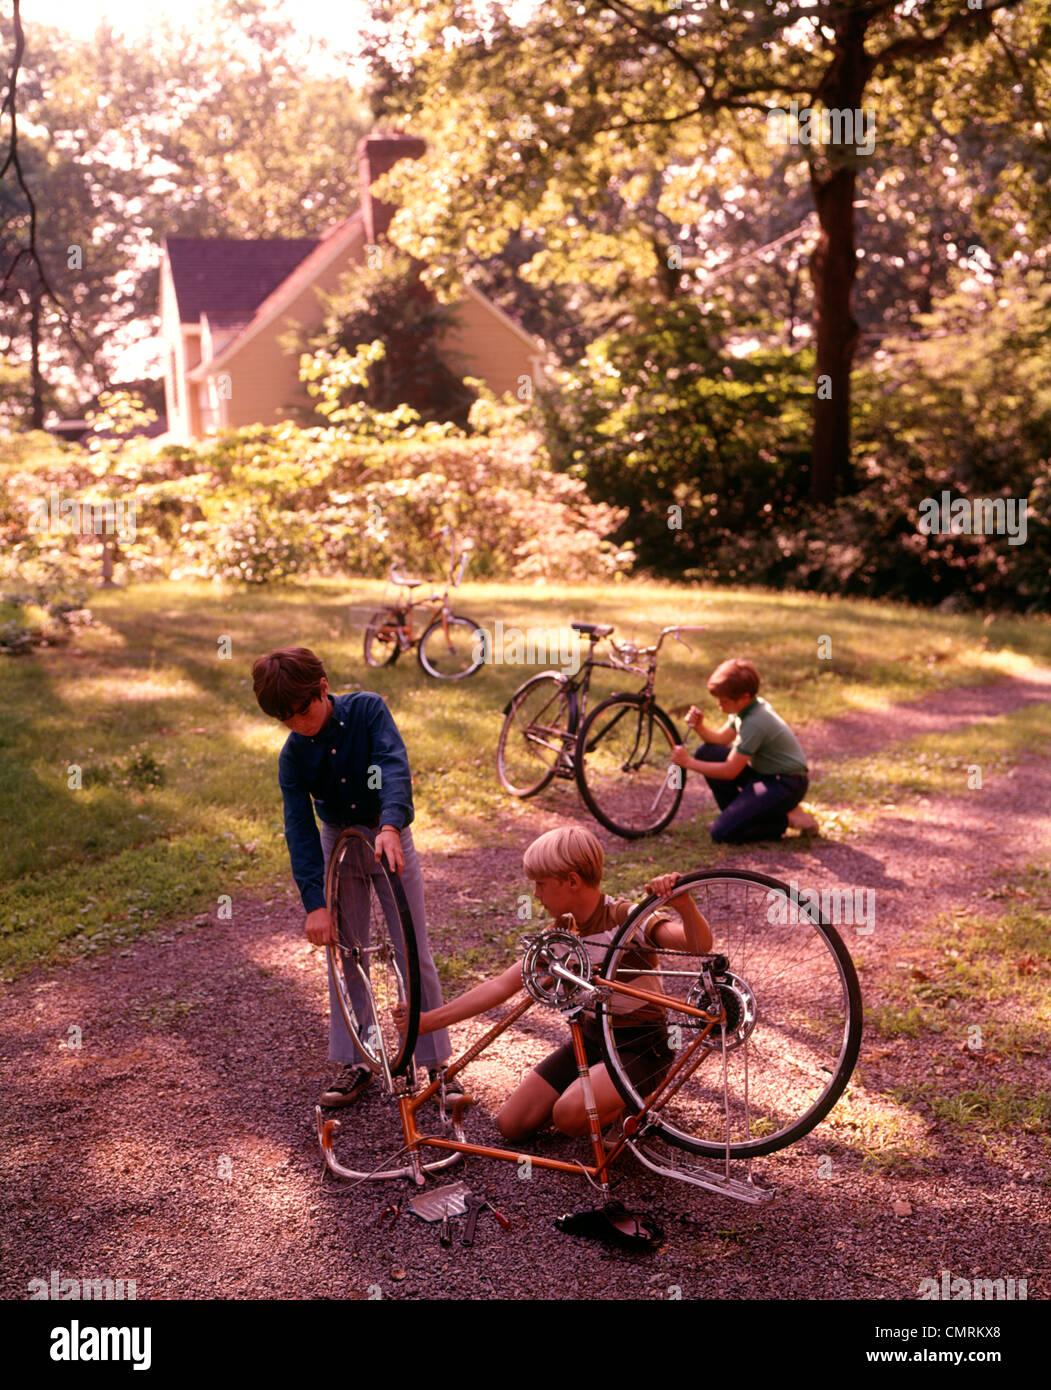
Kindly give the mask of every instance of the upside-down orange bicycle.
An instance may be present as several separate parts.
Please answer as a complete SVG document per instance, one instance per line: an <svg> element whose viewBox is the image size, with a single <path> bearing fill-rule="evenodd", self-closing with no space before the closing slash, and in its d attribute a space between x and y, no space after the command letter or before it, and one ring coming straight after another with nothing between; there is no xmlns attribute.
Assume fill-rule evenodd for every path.
<svg viewBox="0 0 1051 1390"><path fill-rule="evenodd" d="M340 1009L366 1063L398 1106L404 1143L398 1153L370 1166L378 1138L355 1126L356 1167L339 1161L333 1144L341 1123L316 1108L318 1142L328 1170L343 1180L408 1179L419 1185L467 1155L581 1174L609 1196L610 1169L626 1150L656 1173L752 1203L774 1195L751 1179L731 1176L730 1163L769 1154L801 1139L827 1115L846 1087L857 1058L861 1034L861 996L853 961L838 933L788 885L760 873L716 869L680 875L674 892L688 891L712 931L718 950L704 955L646 944L646 965L639 966L639 945L647 921L663 901L651 895L638 904L617 932L597 970L581 937L559 927L529 935L522 966L524 997L430 1083L418 1077L412 1058L420 1012L418 956L409 909L400 882L376 861L372 844L352 828L334 846L327 877L329 912L340 933L339 946L329 946ZM590 1163L468 1142L463 1126L471 1098L447 1095L446 1086L537 1002L563 1013L569 1025L589 1118ZM638 1073L638 1028L633 1028L632 1057L622 1057L614 1023L617 1007L635 1000L657 1007L665 1061L651 1077ZM600 1130L580 1022L583 1010L593 1010L599 1027L603 1060L625 1106L610 1146ZM421 1106L438 1100L438 1133L423 1132L419 1122Z"/></svg>

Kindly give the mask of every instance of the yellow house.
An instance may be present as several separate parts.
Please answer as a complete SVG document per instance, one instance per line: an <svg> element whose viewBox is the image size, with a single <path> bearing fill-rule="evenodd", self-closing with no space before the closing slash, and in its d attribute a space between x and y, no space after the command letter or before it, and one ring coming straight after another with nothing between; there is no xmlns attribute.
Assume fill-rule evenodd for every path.
<svg viewBox="0 0 1051 1390"><path fill-rule="evenodd" d="M394 209L371 196L371 185L401 157L419 158L425 147L421 140L400 134L376 132L358 143L362 206L316 239L254 240L164 238L160 278L161 334L166 341L165 386L169 438L183 443L219 429L279 421L311 400L298 378L298 357L279 346L290 328L311 330L321 324L323 312L318 290L331 294L346 273L363 264L387 231ZM545 347L475 288L468 286L456 307L457 321L442 346L460 372L482 379L497 395L518 391L523 377L541 380Z"/></svg>

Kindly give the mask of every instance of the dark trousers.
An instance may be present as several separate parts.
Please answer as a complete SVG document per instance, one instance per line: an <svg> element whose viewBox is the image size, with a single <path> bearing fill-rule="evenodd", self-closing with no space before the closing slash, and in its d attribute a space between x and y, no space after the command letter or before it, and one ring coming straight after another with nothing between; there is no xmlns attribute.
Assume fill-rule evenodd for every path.
<svg viewBox="0 0 1051 1390"><path fill-rule="evenodd" d="M720 814L709 829L715 843L739 843L782 838L788 826L787 813L801 802L808 788L808 777L804 775L760 775L747 766L736 779L705 778L720 809ZM730 754L730 746L705 743L698 747L693 756L700 761L725 762Z"/></svg>

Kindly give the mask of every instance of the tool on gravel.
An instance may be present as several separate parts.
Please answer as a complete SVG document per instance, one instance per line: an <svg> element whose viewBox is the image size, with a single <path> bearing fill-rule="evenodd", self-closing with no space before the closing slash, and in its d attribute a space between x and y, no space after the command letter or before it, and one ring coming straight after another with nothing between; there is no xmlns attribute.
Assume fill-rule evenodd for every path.
<svg viewBox="0 0 1051 1390"><path fill-rule="evenodd" d="M417 1194L409 1200L408 1206L416 1215L429 1222L440 1221L446 1217L461 1214L466 1211L471 1193L465 1182L461 1181Z"/></svg>
<svg viewBox="0 0 1051 1390"><path fill-rule="evenodd" d="M400 1202L391 1203L384 1207L376 1221L376 1226L381 1229L391 1229L397 1221L400 1214L401 1205Z"/></svg>
<svg viewBox="0 0 1051 1390"><path fill-rule="evenodd" d="M480 1211L490 1204L484 1197L470 1194L467 1203L468 1217L462 1240L463 1246L472 1246L474 1242L477 1219Z"/></svg>
<svg viewBox="0 0 1051 1390"><path fill-rule="evenodd" d="M484 1205L491 1211L501 1228L505 1233L510 1231L512 1224L509 1218L495 1207L487 1198Z"/></svg>
<svg viewBox="0 0 1051 1390"><path fill-rule="evenodd" d="M441 1247L446 1248L451 1247L452 1243L452 1235L451 1218L447 1215L442 1217L439 1236Z"/></svg>

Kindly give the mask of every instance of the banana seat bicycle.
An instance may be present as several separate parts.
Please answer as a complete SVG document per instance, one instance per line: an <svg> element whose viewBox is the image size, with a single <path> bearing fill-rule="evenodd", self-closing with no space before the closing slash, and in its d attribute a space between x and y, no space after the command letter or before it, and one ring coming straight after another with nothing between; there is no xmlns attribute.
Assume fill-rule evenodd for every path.
<svg viewBox="0 0 1051 1390"><path fill-rule="evenodd" d="M355 1165L338 1160L333 1143L341 1123L316 1107L317 1139L327 1169L338 1178L360 1181L403 1178L418 1185L468 1155L582 1175L608 1197L611 1168L626 1151L658 1174L754 1204L774 1195L750 1179L731 1176L730 1163L769 1154L800 1140L828 1114L849 1082L861 1041L861 997L854 964L838 933L788 885L760 873L710 869L680 876L675 894L687 890L711 928L717 950L705 955L655 946L645 936L645 925L662 903L651 894L636 906L615 935L597 970L581 936L551 928L527 937L522 967L524 996L431 1082L419 1078L412 1058L419 1018L419 967L411 918L401 885L374 857L372 846L360 832L347 830L333 849L326 888L333 922L342 922L340 945L328 947L343 1018L387 1099L397 1104L404 1144L369 1167L384 1144L365 1124L354 1125ZM464 1126L469 1096L447 1097L446 1085L538 1002L563 1014L569 1026L588 1113L591 1162L573 1161L467 1141ZM654 1075L641 1075L618 1046L616 1014L639 1004L656 1006L667 1060ZM610 1147L600 1129L580 1023L583 1010L595 1010L603 1060L625 1106ZM419 1112L431 1100L439 1101L437 1132L424 1132ZM400 1032L394 1010L405 1011Z"/></svg>
<svg viewBox="0 0 1051 1390"><path fill-rule="evenodd" d="M442 680L461 680L480 670L484 660L484 633L478 624L464 615L453 612L449 597L449 588L458 588L463 580L473 543L468 541L458 548L455 534L449 526L435 534L449 542L445 589L424 598L414 597L413 591L429 581L408 576L395 564L390 565L388 577L391 583L406 590L406 597L372 614L365 625L363 653L366 665L375 668L393 665L402 653L415 646L420 667L431 677ZM414 629L414 609L429 606L430 611L419 631Z"/></svg>

